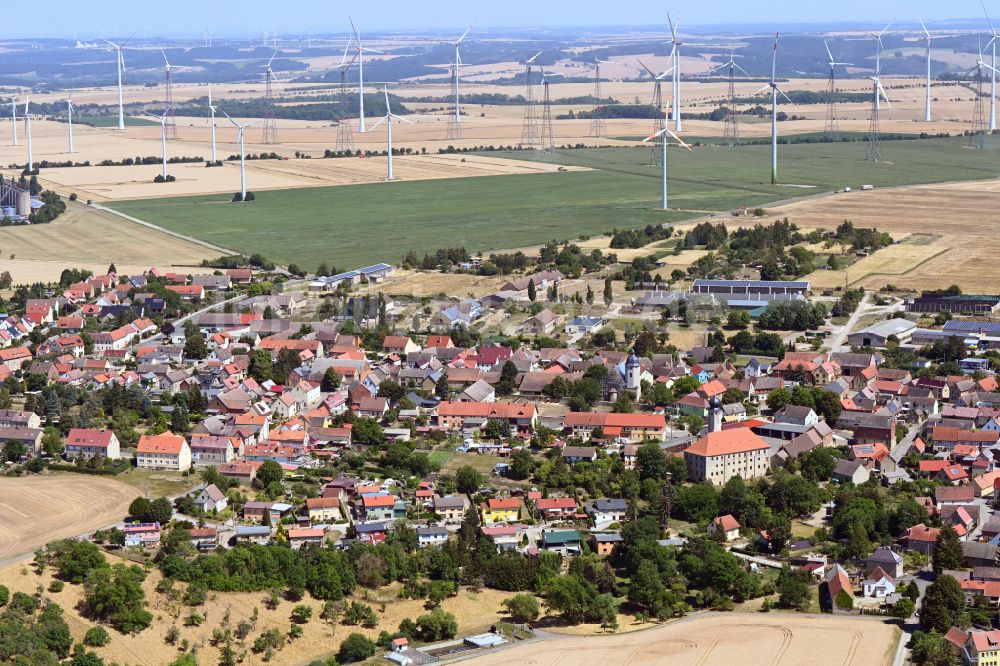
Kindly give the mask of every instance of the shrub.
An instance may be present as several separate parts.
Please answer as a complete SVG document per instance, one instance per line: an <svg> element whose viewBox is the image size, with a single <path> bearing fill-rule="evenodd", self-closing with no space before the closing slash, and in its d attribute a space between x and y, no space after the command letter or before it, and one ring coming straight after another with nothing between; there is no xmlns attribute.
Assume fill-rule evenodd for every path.
<svg viewBox="0 0 1000 666"><path fill-rule="evenodd" d="M339 649L337 655L338 662L343 663L350 663L362 661L374 655L376 650L375 643L360 633L352 633L344 640Z"/></svg>
<svg viewBox="0 0 1000 666"><path fill-rule="evenodd" d="M49 592L57 593L62 591L64 587L64 582L60 580L53 580L50 584L48 588Z"/></svg>
<svg viewBox="0 0 1000 666"><path fill-rule="evenodd" d="M291 620L297 624L304 624L308 622L312 615L312 609L306 605L296 605L292 611L291 616Z"/></svg>
<svg viewBox="0 0 1000 666"><path fill-rule="evenodd" d="M89 629L85 634L83 638L83 644L90 647L100 647L106 645L110 640L110 636L104 628L99 626L96 626Z"/></svg>

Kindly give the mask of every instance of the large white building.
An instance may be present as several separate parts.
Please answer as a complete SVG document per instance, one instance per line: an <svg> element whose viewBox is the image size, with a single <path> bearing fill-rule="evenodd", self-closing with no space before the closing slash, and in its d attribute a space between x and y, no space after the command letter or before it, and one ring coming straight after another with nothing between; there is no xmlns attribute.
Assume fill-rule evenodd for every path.
<svg viewBox="0 0 1000 666"><path fill-rule="evenodd" d="M95 429L73 428L67 435L64 446L66 459L72 460L78 457L90 458L99 455L111 459L118 459L120 455L120 443L114 432L109 429Z"/></svg>
<svg viewBox="0 0 1000 666"><path fill-rule="evenodd" d="M765 476L770 467L770 447L763 439L748 428L743 427L707 433L683 452L690 480L697 482L708 481L716 485L723 485L736 475L748 480Z"/></svg>
<svg viewBox="0 0 1000 666"><path fill-rule="evenodd" d="M138 468L155 469L162 469L176 471L185 471L191 468L192 459L190 447L183 436L167 433L157 435L143 435L140 439L136 449L136 463Z"/></svg>

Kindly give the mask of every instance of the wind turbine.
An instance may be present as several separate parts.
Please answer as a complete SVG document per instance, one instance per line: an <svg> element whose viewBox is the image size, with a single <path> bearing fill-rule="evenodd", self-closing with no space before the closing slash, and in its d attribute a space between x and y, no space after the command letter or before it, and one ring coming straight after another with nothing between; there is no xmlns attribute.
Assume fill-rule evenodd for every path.
<svg viewBox="0 0 1000 666"><path fill-rule="evenodd" d="M364 47L361 40L359 32L353 23L353 20L349 18L356 43L358 65L359 67L359 131L363 133L367 132L366 127L364 107L364 89L363 66L363 55L365 52L379 54L384 52Z"/></svg>
<svg viewBox="0 0 1000 666"><path fill-rule="evenodd" d="M829 58L828 65L830 69L828 87L828 102L825 132L827 136L832 138L838 131L838 126L836 106L836 89L835 68L838 66L846 66L853 63L837 62L833 56L828 44L824 39L824 44Z"/></svg>
<svg viewBox="0 0 1000 666"><path fill-rule="evenodd" d="M244 140L245 129L252 125L249 123L241 124L232 119L224 110L223 113L226 117L238 130L237 139L239 144L240 152L241 184L241 197L240 201L245 201L246 197L245 157Z"/></svg>
<svg viewBox="0 0 1000 666"><path fill-rule="evenodd" d="M872 78L875 90L874 95L874 102L876 110L880 110L880 97L879 92L886 99L887 105L889 101L880 80L880 58L881 54L884 50L882 39L892 24L891 20L882 31L867 33L875 40L875 55L876 61L875 74Z"/></svg>
<svg viewBox="0 0 1000 666"><path fill-rule="evenodd" d="M996 87L997 73L996 48L997 42L1000 36L995 29L984 4L980 1L990 27L991 38L987 46L991 48L991 63L989 67L990 72L991 90L990 117L989 128L991 132L997 130L996 115Z"/></svg>
<svg viewBox="0 0 1000 666"><path fill-rule="evenodd" d="M29 111L30 96L26 96L25 109L24 107L25 127L27 146L27 166L29 173L34 172L33 165L32 143L31 136L31 115Z"/></svg>
<svg viewBox="0 0 1000 666"><path fill-rule="evenodd" d="M117 83L118 103L119 110L118 117L118 130L125 130L124 120L123 103L123 82L125 66L123 54L124 47L128 40L119 44L114 43L109 40L105 39L108 44L113 47L116 53L116 65L118 81Z"/></svg>
<svg viewBox="0 0 1000 666"><path fill-rule="evenodd" d="M212 161L213 163L217 162L216 141L216 117L217 107L213 105L212 98L212 93L211 82L208 85L208 107L210 111L211 135L211 147Z"/></svg>
<svg viewBox="0 0 1000 666"><path fill-rule="evenodd" d="M160 119L161 129L162 161L162 178L165 183L167 179L167 120L172 108L168 106L164 111Z"/></svg>
<svg viewBox="0 0 1000 666"><path fill-rule="evenodd" d="M932 36L923 21L918 18L925 35L926 48L925 50L926 72L925 107L925 115L924 122L932 122L931 99L931 46L932 40L940 36ZM991 45L997 37L995 31L991 40ZM994 59L995 57L995 45L994 47ZM988 13L986 18L989 20Z"/></svg>
<svg viewBox="0 0 1000 666"><path fill-rule="evenodd" d="M677 29L679 26L679 20L675 23L668 14L668 22L671 33L670 43L672 44L672 49L671 54L673 74L672 85L672 117L674 121L674 131L678 132L682 131L682 124L680 108L680 95L681 91L680 70L680 48L684 43L677 38Z"/></svg>
<svg viewBox="0 0 1000 666"><path fill-rule="evenodd" d="M13 146L18 146L17 120L16 113L16 95L11 97L11 118L13 138Z"/></svg>
<svg viewBox="0 0 1000 666"><path fill-rule="evenodd" d="M390 105L386 86L384 88L386 111L386 115L379 120L372 128L372 131L384 122L387 128L387 150L388 164L387 181L393 180L393 160L392 137L392 121L395 119L409 124L413 124L412 122L391 112Z"/></svg>
<svg viewBox="0 0 1000 666"><path fill-rule="evenodd" d="M73 130L72 126L73 112L72 95L70 94L66 100L67 106L68 132L68 139L69 153L74 154Z"/></svg>
<svg viewBox="0 0 1000 666"><path fill-rule="evenodd" d="M165 51L161 47L160 51L165 63L165 100L166 106L170 113L168 120L170 138L177 138L177 130L176 121L173 111L173 103L172 80L171 74L173 69L180 70L190 68L177 66L172 66L167 57Z"/></svg>
<svg viewBox="0 0 1000 666"><path fill-rule="evenodd" d="M791 104L791 100L778 86L776 80L776 57L778 46L778 33L776 33L773 49L772 60L771 78L767 85L758 90L755 95L759 94L770 89L771 94L772 116L771 123L772 129L771 184L776 186L777 182L777 97L779 93Z"/></svg>
<svg viewBox="0 0 1000 666"><path fill-rule="evenodd" d="M736 54L732 50L729 60L710 71L709 75L728 67L728 100L726 112L724 132L724 142L731 147L739 144L739 120L736 108L735 76L737 70L749 78L749 74L735 62Z"/></svg>
<svg viewBox="0 0 1000 666"><path fill-rule="evenodd" d="M668 207L667 168L667 161L666 157L668 142L667 137L668 135L677 141L677 145L691 151L691 147L682 140L672 131L666 127L643 140L644 144L656 138L661 137L663 158L662 161L662 208L665 212Z"/></svg>
<svg viewBox="0 0 1000 666"><path fill-rule="evenodd" d="M446 41L442 43L454 46L454 60L452 64L453 73L452 76L452 92L454 99L454 137L448 138L460 138L460 127L461 123L460 106L460 70L463 65L460 53L460 45L472 29L473 23L466 30L456 41Z"/></svg>

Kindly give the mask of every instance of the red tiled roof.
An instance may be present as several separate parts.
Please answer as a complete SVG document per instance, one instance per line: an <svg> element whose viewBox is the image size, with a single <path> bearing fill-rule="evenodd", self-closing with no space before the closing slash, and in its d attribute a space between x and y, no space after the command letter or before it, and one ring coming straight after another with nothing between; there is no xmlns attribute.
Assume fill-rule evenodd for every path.
<svg viewBox="0 0 1000 666"><path fill-rule="evenodd" d="M764 449L769 449L769 445L757 434L746 428L726 430L709 433L699 439L684 452L706 457L711 457L759 450Z"/></svg>

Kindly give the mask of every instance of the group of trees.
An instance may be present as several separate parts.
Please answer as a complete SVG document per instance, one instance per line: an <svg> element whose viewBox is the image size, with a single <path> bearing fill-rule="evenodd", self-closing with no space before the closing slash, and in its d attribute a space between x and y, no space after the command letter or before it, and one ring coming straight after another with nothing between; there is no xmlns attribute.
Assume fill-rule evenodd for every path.
<svg viewBox="0 0 1000 666"><path fill-rule="evenodd" d="M826 322L827 310L823 304L800 301L772 303L760 316L757 322L758 329L765 330L787 330L804 331L821 327Z"/></svg>
<svg viewBox="0 0 1000 666"><path fill-rule="evenodd" d="M91 542L68 539L51 543L44 549L36 553L35 562L38 567L52 566L60 580L76 584L83 584L83 597L80 606L86 616L109 624L122 633L133 633L145 629L152 621L152 616L145 608L145 594L141 585L146 575L139 566L120 564L110 566L100 549Z"/></svg>

